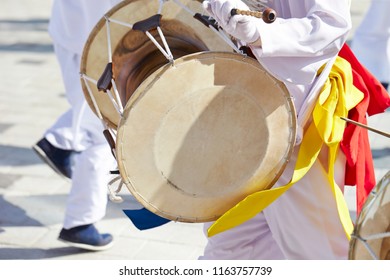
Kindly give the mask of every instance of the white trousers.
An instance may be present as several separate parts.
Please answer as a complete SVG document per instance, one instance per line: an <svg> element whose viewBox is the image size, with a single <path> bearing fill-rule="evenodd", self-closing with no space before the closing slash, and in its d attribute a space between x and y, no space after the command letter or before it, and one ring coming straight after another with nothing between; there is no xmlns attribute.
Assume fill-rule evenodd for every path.
<svg viewBox="0 0 390 280"><path fill-rule="evenodd" d="M380 82L389 83L390 81L390 18L388 14L390 10L390 0L372 0L368 10L365 15L362 21L356 30L352 42L352 49L359 60Z"/></svg>
<svg viewBox="0 0 390 280"><path fill-rule="evenodd" d="M78 151L82 151L91 145L107 143L102 133L103 127L101 122L89 107L86 101L81 87L80 76L80 64L81 56L68 50L57 44L53 44L60 67L65 89L66 97L71 107L69 110L59 117L55 123L46 131L46 136L50 143L59 148Z"/></svg>
<svg viewBox="0 0 390 280"><path fill-rule="evenodd" d="M349 242L345 234L339 219L334 198L327 180L325 171L318 159L312 168L302 179L262 212L250 220L230 230L221 233L209 238L203 255L198 259L260 259L269 260L280 259L310 260L347 259L348 254ZM340 153L335 166L335 178L339 186L344 186L345 157ZM274 187L281 186L289 182L293 171L297 155L295 151L282 176ZM212 224L205 223L205 231Z"/></svg>
<svg viewBox="0 0 390 280"><path fill-rule="evenodd" d="M81 225L96 223L104 217L106 212L107 198L107 184L110 177L109 171L114 168L112 157L109 147L105 144L99 145L92 145L76 156L74 169L72 179L72 187L67 199L66 211L63 228L67 229Z"/></svg>
<svg viewBox="0 0 390 280"><path fill-rule="evenodd" d="M115 167L115 161L112 155L109 147L103 135L103 125L89 107L85 100L81 86L79 73L81 55L70 52L59 45L55 45L55 51L60 65L67 98L71 106L69 110L59 117L55 123L46 131L45 136L50 143L59 148L75 150L79 152L74 159L74 167L72 177L72 186L67 201L64 223L63 227L67 229L78 226L97 222L104 217L106 209L107 199L107 184L110 177L109 171Z"/></svg>

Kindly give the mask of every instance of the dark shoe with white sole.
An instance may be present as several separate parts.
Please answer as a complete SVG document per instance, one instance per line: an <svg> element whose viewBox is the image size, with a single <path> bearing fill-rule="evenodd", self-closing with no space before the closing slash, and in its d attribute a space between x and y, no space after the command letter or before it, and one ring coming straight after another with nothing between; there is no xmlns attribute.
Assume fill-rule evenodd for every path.
<svg viewBox="0 0 390 280"><path fill-rule="evenodd" d="M62 176L70 179L72 176L72 159L71 161L72 155L77 152L71 150L65 150L57 148L50 143L46 138L43 138L35 144L32 148L44 162L48 164L55 172Z"/></svg>
<svg viewBox="0 0 390 280"><path fill-rule="evenodd" d="M113 243L113 236L110 234L100 234L96 228L93 224L84 225L76 227L69 229L62 229L59 236L58 240L66 243L71 246L87 250L94 251L99 251L106 250L112 247Z"/></svg>

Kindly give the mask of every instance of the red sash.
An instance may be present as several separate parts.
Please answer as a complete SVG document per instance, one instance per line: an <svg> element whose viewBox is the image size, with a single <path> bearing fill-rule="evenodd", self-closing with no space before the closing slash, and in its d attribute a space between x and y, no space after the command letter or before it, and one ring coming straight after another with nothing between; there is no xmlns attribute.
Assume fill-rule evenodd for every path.
<svg viewBox="0 0 390 280"><path fill-rule="evenodd" d="M346 185L356 186L357 206L357 213L359 214L367 197L376 184L372 155L368 135L368 131L364 128L348 123L346 127L341 145L341 149L345 154L347 159L345 181ZM349 111L348 117L353 120L367 125L367 115L369 116L384 112L390 105L390 98L389 94L381 84L357 59L347 44L345 44L339 53L339 56L345 59L351 64L353 73L353 84L364 94L364 98L356 107Z"/></svg>

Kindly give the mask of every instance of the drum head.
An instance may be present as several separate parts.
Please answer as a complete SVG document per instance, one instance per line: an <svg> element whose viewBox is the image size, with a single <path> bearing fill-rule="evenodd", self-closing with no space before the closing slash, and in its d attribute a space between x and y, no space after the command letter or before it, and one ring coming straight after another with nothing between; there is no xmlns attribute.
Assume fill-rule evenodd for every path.
<svg viewBox="0 0 390 280"><path fill-rule="evenodd" d="M133 92L145 78L159 68L168 62L166 58L143 32L117 23L118 21L132 26L136 23L147 19L159 13L160 0L128 0L120 3L113 8L100 20L92 31L84 47L81 64L81 72L92 79L82 82L83 91L87 101L92 110L96 113L95 106L91 94L103 118L110 127L116 129L120 119L120 115L107 94L98 90L96 85L93 81L98 81L109 62L109 44L112 50L113 74L120 96L119 100L113 95L116 101L121 103L123 108ZM161 12L161 28L174 57L178 58L184 55L207 50L222 51L231 51L226 42L199 21L193 18L192 14L177 4L172 0L164 1ZM179 1L193 12L204 14L200 1L186 0ZM152 30L151 33L163 47L163 43L156 30ZM111 20L109 24L110 30L108 35L105 16Z"/></svg>
<svg viewBox="0 0 390 280"><path fill-rule="evenodd" d="M157 70L140 85L128 102L118 129L116 153L119 168L122 178L130 191L148 210L168 219L186 222L202 222L215 220L244 197L256 191L270 188L282 173L293 149L296 133L296 122L294 105L284 85L266 72L256 60L239 54L218 52L206 52L184 56L175 61L174 65L167 65Z"/></svg>
<svg viewBox="0 0 390 280"><path fill-rule="evenodd" d="M390 183L390 170L378 183L371 193L364 205L362 210L357 220L353 236L350 243L349 259L358 260L362 260L373 259L373 256L371 255L369 249L373 252L378 259L386 260L390 260L390 237L380 238L369 240L374 235L386 233L390 233L390 191L389 187ZM366 244L370 247L367 249L364 243L361 239L367 239Z"/></svg>

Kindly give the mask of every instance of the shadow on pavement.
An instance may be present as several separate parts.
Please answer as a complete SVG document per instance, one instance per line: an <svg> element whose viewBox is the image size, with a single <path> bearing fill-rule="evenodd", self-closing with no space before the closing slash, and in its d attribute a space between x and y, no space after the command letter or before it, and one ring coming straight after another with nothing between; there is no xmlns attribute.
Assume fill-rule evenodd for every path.
<svg viewBox="0 0 390 280"><path fill-rule="evenodd" d="M378 159L386 157L390 157L390 148L385 148L381 149L372 149L372 154L374 159Z"/></svg>
<svg viewBox="0 0 390 280"><path fill-rule="evenodd" d="M34 19L22 20L16 20L6 19L0 20L0 31L6 33L5 37L9 33L11 34L23 32L38 32L47 33L49 20L45 18L32 18ZM24 40L22 41L7 43L3 42L0 38L0 52L27 52L44 53L53 52L53 48L52 44L44 43L37 43L28 41L28 36L18 36Z"/></svg>
<svg viewBox="0 0 390 280"><path fill-rule="evenodd" d="M48 259L63 256L81 254L90 253L90 251L85 250L72 247L61 247L59 248L42 249L36 248L0 248L0 260L20 260L43 259Z"/></svg>
<svg viewBox="0 0 390 280"><path fill-rule="evenodd" d="M49 19L45 18L33 18L31 19L22 20L10 19L4 19L0 20L0 26L2 30L21 31L40 31L47 32L49 21Z"/></svg>
<svg viewBox="0 0 390 280"><path fill-rule="evenodd" d="M40 164L45 164L31 148L21 147L10 145L0 145L0 166L26 166Z"/></svg>
<svg viewBox="0 0 390 280"><path fill-rule="evenodd" d="M0 213L2 213L0 217L0 235L2 231L4 231L1 227L10 226L43 226L42 223L35 219L30 217L24 209L5 200L3 196L0 196Z"/></svg>

